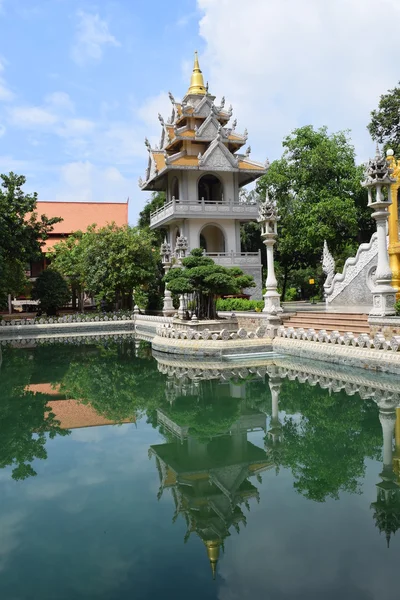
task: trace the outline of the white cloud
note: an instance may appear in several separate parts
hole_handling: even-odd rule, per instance
[[[58,119],[56,115],[51,111],[41,107],[29,106],[12,107],[9,112],[11,123],[15,126],[28,129],[52,125],[56,123]]]
[[[160,113],[166,121],[172,112],[172,106],[167,93],[165,91],[161,91],[157,96],[147,98],[140,107],[138,111],[138,115],[143,122],[150,128],[156,128],[159,133],[160,131],[160,125],[157,116]]]
[[[61,91],[57,91],[50,94],[45,97],[45,103],[50,106],[56,109],[69,112],[74,112],[74,104],[70,97],[67,93]]]
[[[398,83],[398,70],[396,58],[400,51],[400,37],[383,37],[385,60],[369,40],[371,31],[375,31],[377,17],[397,23],[400,17],[400,3],[396,0],[340,0],[322,5],[320,0],[287,0],[283,2],[264,0],[198,0],[198,6],[203,14],[200,24],[200,34],[206,42],[206,50],[201,59],[202,69],[210,83],[210,91],[220,96],[224,94],[233,105],[235,114],[239,119],[238,129],[248,128],[250,141],[260,160],[278,157],[281,152],[280,141],[295,127],[311,123],[317,126],[325,124],[332,130],[352,128],[355,146],[362,160],[374,149],[366,129],[371,110],[377,106],[380,95]],[[231,39],[240,40],[240,44],[233,51]]]
[[[14,96],[13,92],[11,91],[4,78],[0,75],[0,101],[4,101],[6,102],[11,100],[15,97]],[[7,64],[5,59],[0,56],[0,74],[3,73],[5,69],[5,65]],[[0,13],[1,11],[1,0],[0,1]]]
[[[92,201],[123,202],[137,190],[137,182],[124,176],[115,166],[99,167],[87,160],[88,161],[77,161],[68,163],[62,166],[60,170],[60,180],[56,182],[50,194],[49,198],[56,200]]]
[[[98,61],[102,58],[104,45],[110,45],[116,47],[121,45],[116,38],[109,32],[108,25],[106,21],[100,18],[99,14],[90,14],[83,11],[77,11],[78,21],[75,42],[71,50],[71,55],[73,59],[77,64],[82,65],[88,62]]]

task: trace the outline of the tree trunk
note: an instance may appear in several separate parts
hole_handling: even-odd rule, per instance
[[[77,306],[77,298],[76,289],[74,288],[72,288],[72,309],[75,310],[76,310]]]

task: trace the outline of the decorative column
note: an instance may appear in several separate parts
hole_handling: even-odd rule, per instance
[[[266,291],[264,295],[264,305],[263,312],[267,318],[267,326],[268,332],[271,337],[275,335],[277,329],[281,322],[280,315],[283,311],[280,305],[280,295],[277,291],[277,280],[275,275],[274,262],[274,246],[276,242],[277,235],[277,222],[279,218],[276,202],[270,199],[267,192],[266,198],[264,202],[260,202],[258,221],[261,225],[261,234],[264,239],[264,244],[266,245],[267,261],[267,268]]]
[[[171,246],[166,239],[161,245],[160,252],[163,266],[165,274],[166,275],[171,267]],[[168,316],[174,314],[175,310],[173,306],[172,297],[171,292],[167,289],[167,284],[165,284],[163,311],[164,316]]]
[[[182,262],[186,255],[188,248],[188,241],[186,237],[181,235],[182,236],[178,236],[176,240],[175,251],[176,259],[177,257],[176,267],[183,267]],[[178,318],[182,320],[185,319],[186,313],[185,299],[182,293],[179,298]]]
[[[391,286],[392,272],[389,263],[389,259],[387,245],[387,236],[388,208],[391,204],[390,191],[390,185],[396,181],[390,176],[393,171],[389,166],[387,159],[380,154],[378,145],[376,155],[374,159],[370,159],[366,166],[365,181],[361,184],[368,189],[368,206],[373,210],[372,217],[375,219],[377,227],[378,249],[378,259],[375,283],[372,291],[373,299],[373,305],[372,309],[369,313],[371,317],[383,317],[395,314],[394,306],[395,302],[396,290]]]

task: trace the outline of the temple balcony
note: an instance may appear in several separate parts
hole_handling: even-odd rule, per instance
[[[256,220],[258,215],[258,204],[246,204],[238,201],[228,200],[215,201],[209,200],[190,201],[181,199],[175,199],[165,203],[163,207],[150,214],[150,227],[153,228],[159,227],[171,221],[187,218],[202,218],[214,216],[221,218],[232,218],[243,221],[252,220]]]
[[[212,252],[205,252],[204,254],[209,257],[213,259],[215,263],[219,265],[228,267],[233,266],[243,267],[248,266],[261,266],[261,252],[236,252],[232,251],[230,252],[220,252],[216,253]]]

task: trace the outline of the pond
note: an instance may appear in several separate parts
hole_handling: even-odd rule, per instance
[[[247,598],[292,599],[397,599],[400,540],[395,534],[400,525],[400,422],[396,420],[400,395],[400,382],[392,377],[282,357],[246,362],[204,364],[152,353],[148,343],[119,337],[101,341],[12,345],[1,347],[0,394],[0,598],[7,600],[50,600],[179,598],[233,600]]]

